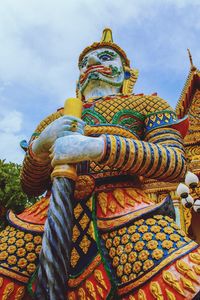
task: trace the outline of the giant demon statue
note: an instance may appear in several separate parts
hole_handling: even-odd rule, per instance
[[[9,225],[1,232],[0,249],[0,291],[1,299],[29,299],[29,298],[58,300],[63,299],[136,299],[169,299],[198,299],[200,276],[200,250],[195,242],[189,239],[175,222],[173,206],[169,197],[159,203],[153,203],[142,190],[142,181],[144,177],[164,181],[179,181],[185,176],[186,168],[182,138],[187,128],[187,120],[177,120],[175,113],[167,102],[155,95],[132,94],[132,89],[137,77],[137,71],[130,68],[130,63],[125,53],[112,39],[112,31],[105,28],[101,42],[94,43],[82,52],[79,59],[80,75],[77,86],[77,103],[83,102],[82,118],[64,115],[64,110],[60,109],[42,121],[32,136],[27,149],[21,176],[23,189],[30,195],[40,195],[48,191],[45,197],[19,215],[9,212],[7,217]],[[51,198],[51,176],[52,170],[57,180],[62,177],[62,168],[72,165],[77,171],[77,176],[69,175],[68,190],[59,180],[57,186],[53,185]],[[61,201],[64,197],[68,197],[68,202]],[[76,108],[76,98],[74,104]]]

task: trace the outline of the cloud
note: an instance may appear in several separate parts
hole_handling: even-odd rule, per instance
[[[1,141],[0,146],[0,159],[6,159],[7,162],[13,162],[21,164],[24,158],[24,153],[20,147],[20,141],[22,141],[23,137],[22,135],[17,135],[19,134],[8,132],[10,133],[6,133],[2,131],[0,131],[0,137]]]
[[[0,126],[1,130],[2,130],[6,133],[16,133],[20,131],[22,126],[22,115],[20,112],[16,111],[3,112],[3,114],[1,110],[0,115]]]
[[[0,112],[0,138],[1,142],[0,145],[0,149],[1,159],[6,159],[6,161],[13,161],[19,163],[21,163],[23,158],[23,151],[19,152],[20,146],[20,142],[23,138],[23,135],[20,133],[22,128],[23,118],[22,114],[19,112],[14,110],[12,111],[7,111],[6,109],[2,109]]]

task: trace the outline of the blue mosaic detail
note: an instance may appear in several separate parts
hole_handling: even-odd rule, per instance
[[[176,113],[169,111],[162,111],[164,112],[155,113],[148,115],[145,120],[146,129],[146,133],[147,132],[157,128],[162,127],[169,126],[177,123]]]

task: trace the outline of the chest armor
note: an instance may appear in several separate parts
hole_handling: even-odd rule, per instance
[[[110,134],[122,136],[130,138],[138,139],[142,139],[144,133],[145,105],[144,96],[121,96],[123,95],[115,96],[117,95],[98,99],[92,103],[87,103],[84,107],[82,118],[87,124],[85,130],[87,135],[96,136],[103,134]],[[78,174],[91,174],[95,177],[104,176],[104,177],[115,176],[121,173],[112,168],[112,170],[107,166],[102,166],[97,163],[93,162],[89,163],[88,162],[84,162],[79,165]]]
[[[140,138],[142,138],[144,129],[145,109],[145,104],[144,97],[138,96],[119,96],[113,96],[106,97],[100,100],[96,100],[93,104],[87,104],[83,112],[82,118],[87,124],[92,126],[97,125],[104,126],[102,125],[110,126],[117,129],[122,128],[128,131],[127,133],[138,136]]]

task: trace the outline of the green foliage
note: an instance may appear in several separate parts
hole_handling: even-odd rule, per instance
[[[5,215],[7,210],[10,209],[14,210],[16,212],[20,212],[26,207],[36,202],[36,198],[32,197],[33,198],[28,198],[26,194],[22,191],[20,183],[20,172],[21,166],[17,164],[13,163],[6,163],[5,160],[0,160],[0,226],[4,224],[5,219]]]

